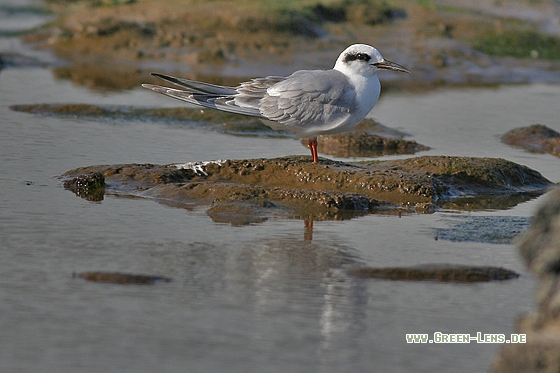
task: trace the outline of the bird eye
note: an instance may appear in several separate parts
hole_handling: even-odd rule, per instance
[[[357,60],[366,62],[370,60],[372,58],[368,55],[363,53],[358,53],[356,57]]]
[[[351,54],[347,54],[344,59],[344,62],[348,62],[347,63],[355,60],[363,62],[368,62],[371,58],[368,54],[364,53],[349,53]]]

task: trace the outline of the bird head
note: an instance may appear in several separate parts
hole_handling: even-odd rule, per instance
[[[355,44],[350,46],[340,54],[335,64],[334,69],[342,72],[348,75],[354,75],[371,76],[376,74],[381,69],[383,69],[410,73],[410,71],[401,65],[385,59],[383,57],[377,49],[371,46],[363,44]]]

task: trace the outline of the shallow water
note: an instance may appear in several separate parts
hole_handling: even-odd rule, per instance
[[[370,215],[349,220],[314,222],[313,239],[307,241],[302,220],[271,219],[260,224],[237,227],[212,222],[203,209],[185,210],[143,199],[108,196],[101,203],[88,202],[63,189],[58,175],[79,166],[124,163],[178,163],[215,159],[269,157],[308,153],[297,140],[239,137],[173,124],[87,120],[41,116],[11,111],[9,105],[33,103],[83,103],[174,107],[177,102],[141,89],[118,93],[98,93],[58,79],[45,67],[7,68],[0,71],[0,304],[0,371],[5,372],[184,372],[370,372],[443,371],[472,372],[487,371],[500,344],[406,344],[405,333],[512,333],[517,316],[533,309],[534,278],[525,269],[514,246],[474,239],[453,239],[452,228],[464,224],[465,216],[486,218],[510,216],[522,221],[534,212],[538,198],[510,209],[473,212],[443,211],[429,215]],[[384,124],[408,132],[414,140],[433,148],[425,154],[501,157],[532,167],[556,183],[558,159],[549,155],[528,153],[502,144],[498,135],[516,127],[539,123],[558,130],[560,85],[539,85],[443,90],[422,94],[385,94],[371,115]],[[428,263],[444,263],[499,266],[522,273],[519,280],[472,284],[419,283],[366,280],[349,277],[344,270],[359,265],[374,267],[408,266]],[[72,277],[72,273],[97,270],[167,276],[175,281],[148,286],[126,286],[93,283]]]

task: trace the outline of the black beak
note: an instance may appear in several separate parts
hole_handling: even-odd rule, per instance
[[[386,60],[382,62],[374,63],[373,65],[377,67],[377,68],[403,72],[408,73],[410,73],[410,71],[404,67],[394,62]]]

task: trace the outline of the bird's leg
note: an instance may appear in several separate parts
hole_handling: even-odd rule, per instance
[[[318,163],[317,147],[318,145],[317,138],[315,137],[313,138],[309,138],[308,140],[308,144],[310,148],[312,157],[314,163]]]
[[[312,239],[313,231],[313,220],[304,220],[304,240],[309,241],[313,240]]]

